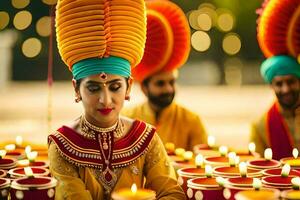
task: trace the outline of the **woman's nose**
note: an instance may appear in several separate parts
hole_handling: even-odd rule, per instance
[[[111,96],[108,90],[107,89],[103,89],[105,90],[101,91],[99,99],[99,101],[104,107],[108,107],[111,103],[112,99],[111,101]]]

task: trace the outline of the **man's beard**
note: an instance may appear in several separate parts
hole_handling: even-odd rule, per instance
[[[276,94],[278,100],[281,106],[285,109],[291,109],[295,108],[299,98],[299,95],[300,91],[296,90],[297,91],[293,91],[287,94],[290,95],[291,95],[291,100],[288,101],[288,102],[284,100],[284,96],[286,95],[280,94]]]
[[[156,96],[150,93],[148,94],[148,98],[150,102],[160,109],[163,109],[168,106],[172,103],[175,95],[175,91],[174,93],[169,93],[163,94]]]

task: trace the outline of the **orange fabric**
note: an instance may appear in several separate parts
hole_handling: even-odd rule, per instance
[[[152,0],[150,1],[146,1],[147,11],[147,37],[146,41],[145,52],[141,62],[133,71],[133,76],[135,80],[142,82],[146,78],[160,71],[171,71],[180,67],[186,62],[190,51],[190,30],[188,22],[184,13],[178,6],[170,1],[162,0]]]
[[[79,0],[75,1],[71,0],[59,0],[57,5],[56,22],[56,30],[57,34],[58,48],[63,60],[72,71],[72,65],[83,59],[99,57],[100,58],[110,56],[114,56],[123,58],[129,61],[131,67],[136,66],[140,61],[144,52],[144,49],[146,37],[146,28],[145,5],[144,0],[125,2],[122,0]]]

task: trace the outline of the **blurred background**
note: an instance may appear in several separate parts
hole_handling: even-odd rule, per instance
[[[180,70],[176,100],[199,114],[207,130],[208,134],[216,136],[216,144],[222,144],[241,149],[247,148],[251,122],[259,118],[272,102],[274,96],[268,85],[264,84],[259,72],[260,64],[264,58],[259,48],[256,38],[256,23],[257,17],[256,10],[260,8],[263,0],[253,0],[245,2],[244,0],[173,0],[173,2],[180,6],[185,12],[191,28],[191,51],[188,61]],[[74,103],[74,95],[71,82],[71,74],[60,59],[56,45],[55,34],[51,38],[51,9],[57,0],[2,0],[0,4],[0,131],[1,139],[11,139],[18,135],[33,142],[46,143],[48,134],[63,124],[68,122],[80,115],[81,111],[80,105]],[[131,101],[126,106],[139,103],[145,99],[138,85],[134,85]],[[50,67],[49,57],[53,57],[53,68]],[[48,77],[53,77],[53,84],[49,81]]]

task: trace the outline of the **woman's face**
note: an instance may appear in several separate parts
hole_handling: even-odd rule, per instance
[[[128,86],[124,77],[117,75],[106,74],[106,76],[93,75],[83,79],[80,84],[79,90],[76,91],[77,95],[80,95],[84,109],[85,114],[85,118],[91,123],[100,127],[108,127],[113,125],[116,121],[118,119],[120,110],[122,109],[125,98],[129,94],[131,86],[131,81],[129,81]]]

